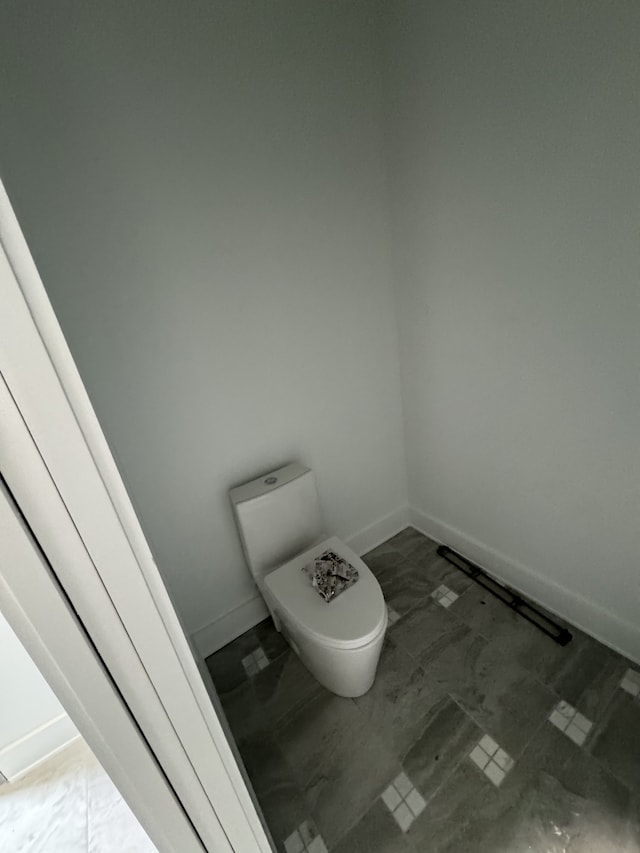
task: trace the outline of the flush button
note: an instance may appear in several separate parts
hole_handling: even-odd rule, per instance
[[[269,485],[273,485],[278,482],[276,477],[270,476],[265,479],[265,484]]]

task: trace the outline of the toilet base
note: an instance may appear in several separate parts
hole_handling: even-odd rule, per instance
[[[356,698],[365,694],[373,685],[387,627],[386,623],[378,635],[365,645],[355,648],[343,649],[319,645],[309,640],[289,625],[280,617],[275,623],[291,647],[319,683],[332,693],[345,698]]]

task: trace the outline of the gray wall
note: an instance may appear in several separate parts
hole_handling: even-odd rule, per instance
[[[0,48],[3,64],[0,169],[67,338],[187,629],[196,630],[252,595],[226,497],[227,487],[296,456],[316,468],[330,529],[346,537],[400,507],[406,501],[399,371],[391,278],[396,278],[410,499],[420,519],[493,562],[522,569],[510,576],[567,613],[580,596],[592,609],[572,612],[601,636],[615,622],[635,630],[638,601],[637,531],[640,413],[638,202],[640,181],[638,3],[583,0],[390,2],[380,5],[362,2],[171,3],[39,4],[11,1],[3,5]],[[388,188],[381,155],[381,92],[386,97]],[[391,198],[394,274],[385,219]],[[386,43],[386,86],[381,81],[380,35]],[[594,607],[611,619],[603,629]]]
[[[640,276],[638,226],[640,191],[640,3],[540,0],[489,2],[399,2],[390,5],[387,23],[389,73],[389,144],[394,204],[395,263],[399,295],[410,502],[435,529],[496,564],[562,609],[571,609],[581,595],[594,607],[572,610],[592,629],[620,643],[635,631],[636,654],[640,655],[638,522],[640,470]]]
[[[366,2],[187,2],[4,2],[0,30],[2,66],[0,170],[55,310],[186,628],[194,632],[255,594],[242,557],[226,493],[230,486],[295,457],[315,468],[330,531],[347,537],[406,504],[396,328],[388,256],[374,7]]]

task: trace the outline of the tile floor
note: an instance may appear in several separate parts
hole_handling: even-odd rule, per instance
[[[156,853],[156,849],[83,739],[77,739],[65,749],[17,781],[0,785],[0,852],[5,853]]]
[[[363,557],[380,581],[391,617],[375,685],[357,701],[336,697],[319,686],[267,620],[207,660],[259,802],[279,851],[329,851],[333,853],[561,853],[640,853],[640,668],[576,629],[571,644],[562,648],[484,591],[436,554],[436,544],[409,528]]]

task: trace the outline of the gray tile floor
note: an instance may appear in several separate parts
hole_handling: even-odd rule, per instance
[[[249,776],[278,849],[287,853],[441,853],[526,853],[640,853],[640,676],[626,675],[638,667],[574,628],[572,642],[564,649],[477,586],[436,554],[436,545],[410,527],[364,557],[380,581],[388,605],[398,617],[388,631],[375,684],[366,695],[356,700],[338,698],[319,686],[267,620],[207,660]],[[442,584],[459,597],[444,605],[431,596]]]

